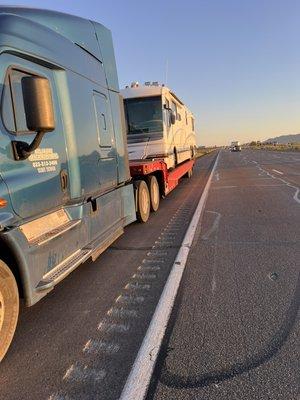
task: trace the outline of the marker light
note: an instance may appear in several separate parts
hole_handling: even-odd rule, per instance
[[[0,198],[0,208],[6,207],[7,205],[7,200],[6,200],[2,198]]]

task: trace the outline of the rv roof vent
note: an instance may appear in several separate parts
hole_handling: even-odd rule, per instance
[[[139,87],[139,82],[136,81],[134,82],[131,83],[131,88]]]
[[[151,83],[153,84],[151,85],[155,86],[159,86],[159,82],[157,81],[155,81]]]
[[[150,81],[146,81],[145,84],[145,86],[151,86],[151,82]]]

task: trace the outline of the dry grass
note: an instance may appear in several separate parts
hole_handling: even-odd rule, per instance
[[[250,146],[250,148],[261,150],[280,151],[300,151],[300,144],[294,144],[284,145],[286,144],[273,145],[261,144],[263,145]]]
[[[214,148],[203,148],[197,149],[196,159],[197,158],[198,158],[205,155],[210,153],[215,150],[217,149],[213,147]]]

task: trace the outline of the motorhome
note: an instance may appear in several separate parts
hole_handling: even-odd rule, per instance
[[[163,159],[169,168],[173,168],[177,165],[195,156],[196,150],[195,120],[193,115],[181,100],[167,87],[156,82],[147,82],[143,85],[134,82],[121,91],[124,101],[127,130],[128,151],[130,160],[157,159]]]

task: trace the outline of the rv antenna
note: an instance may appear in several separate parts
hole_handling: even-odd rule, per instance
[[[166,59],[165,74],[165,86],[167,86],[168,74],[168,59]]]

